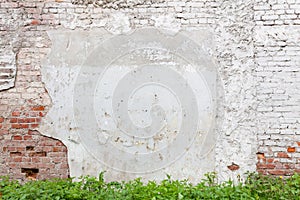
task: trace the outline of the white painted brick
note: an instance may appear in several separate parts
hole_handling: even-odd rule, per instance
[[[175,9],[176,12],[182,12],[183,10],[183,8],[179,6],[176,6]]]
[[[294,111],[295,108],[290,106],[281,106],[279,107],[274,107],[274,112],[289,112]]]
[[[275,20],[279,18],[279,16],[277,15],[265,15],[261,17],[263,21],[264,20]]]
[[[270,5],[265,4],[263,5],[254,5],[253,9],[254,7],[254,10],[269,10],[271,8]]]
[[[279,134],[280,133],[280,129],[269,129],[265,132],[268,134],[272,134],[271,137],[272,139],[273,134]]]
[[[280,157],[279,162],[284,163],[294,163],[295,161],[290,158],[281,158]]]
[[[286,129],[284,130],[282,130],[281,129],[280,134],[289,135],[294,135],[295,133],[295,131],[290,130]]]
[[[287,8],[287,5],[285,4],[275,4],[277,5],[272,5],[272,9],[275,10],[283,10]]]
[[[273,111],[273,108],[271,107],[266,107],[260,106],[262,107],[258,107],[257,110],[257,111],[262,112],[269,112]]]
[[[289,4],[293,4],[296,3],[297,0],[287,0],[285,1]]]
[[[290,97],[288,95],[280,94],[275,94],[271,95],[271,98],[274,100],[286,100]]]
[[[290,10],[287,9],[286,8],[285,13],[290,14],[295,14],[295,10]]]
[[[271,138],[271,135],[263,134],[265,135],[258,135],[259,140],[266,140]]]
[[[299,10],[300,8],[300,4],[291,4],[290,7],[292,9]]]
[[[275,152],[285,152],[286,151],[286,147],[280,147],[274,146],[273,148],[272,146],[272,151]]]
[[[274,146],[278,144],[279,143],[273,140],[264,140],[264,145],[270,146]]]
[[[296,19],[297,17],[297,15],[293,14],[288,14],[284,15],[280,15],[280,19],[285,19],[283,20],[290,19]]]
[[[181,7],[185,6],[186,3],[182,1],[183,2],[179,1],[176,2],[172,1],[174,2],[169,2],[167,3],[169,7],[170,6],[176,6],[174,7],[181,6]]]
[[[275,10],[275,14],[280,15],[284,14],[285,12],[285,10]]]
[[[276,25],[280,25],[284,24],[284,21],[280,20],[275,20],[275,22],[274,22]]]

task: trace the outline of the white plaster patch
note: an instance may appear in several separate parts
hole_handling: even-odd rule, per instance
[[[174,14],[162,14],[164,15],[155,16],[154,18],[154,15],[151,19],[155,21],[155,22],[154,26],[162,30],[166,30],[168,34],[175,34],[180,31],[181,27],[181,24],[177,22],[176,22]]]
[[[14,52],[9,48],[6,49],[2,48],[4,49],[0,49],[0,91],[3,90],[8,89],[14,86],[15,79],[16,73],[16,59],[15,61],[16,56]]]
[[[131,31],[131,27],[130,23],[129,18],[128,16],[121,12],[116,11],[116,12],[111,13],[110,18],[109,16],[108,21],[105,27],[106,29],[107,30],[113,34],[120,34],[129,33],[127,32]]]
[[[197,182],[204,173],[211,171],[214,167],[216,92],[215,94],[216,74],[213,63],[200,45],[211,43],[206,36],[199,31],[193,41],[183,33],[177,35],[173,37],[166,36],[156,29],[140,29],[129,35],[121,35],[112,38],[106,31],[89,33],[77,32],[53,32],[49,34],[53,44],[52,50],[43,66],[43,79],[52,99],[53,105],[39,129],[40,133],[62,140],[68,148],[69,156],[69,163],[71,176],[76,176],[88,174],[97,175],[100,171],[107,170],[111,180],[118,180],[120,176],[124,179],[130,179],[141,176],[146,179],[164,179],[163,173],[171,174],[176,178],[189,178],[193,182]],[[83,47],[88,46],[95,47],[93,51],[84,51]]]

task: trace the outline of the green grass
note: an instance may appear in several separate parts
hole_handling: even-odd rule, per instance
[[[154,200],[165,199],[169,200],[188,199],[243,199],[247,200],[256,199],[288,199],[295,200],[300,199],[300,175],[296,174],[286,179],[278,177],[266,176],[255,174],[249,174],[247,180],[243,183],[234,183],[230,180],[219,185],[216,181],[216,174],[212,173],[206,174],[206,178],[194,186],[185,180],[172,180],[170,176],[158,183],[153,181],[143,183],[140,178],[127,182],[104,182],[103,173],[101,173],[98,178],[86,176],[81,178],[80,181],[73,181],[73,179],[58,179],[50,180],[30,181],[25,183],[9,180],[8,176],[0,178],[0,199],[17,199],[40,200],[48,199],[55,200],[68,199],[72,200],[93,199],[108,199],[133,200],[137,199]]]

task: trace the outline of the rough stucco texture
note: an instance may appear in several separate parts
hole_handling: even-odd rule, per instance
[[[9,89],[0,92],[0,113],[1,138],[0,173],[20,179],[30,176],[37,178],[54,177],[67,177],[69,173],[67,155],[72,155],[61,142],[43,135],[51,135],[45,130],[40,132],[32,131],[37,129],[40,122],[55,103],[45,88],[41,75],[41,62],[51,50],[53,44],[47,33],[54,30],[77,31],[82,30],[87,31],[105,29],[110,34],[125,34],[135,29],[149,26],[171,31],[207,29],[212,33],[214,48],[206,50],[214,61],[218,75],[217,88],[218,94],[215,149],[214,155],[215,169],[222,180],[249,171],[257,170],[263,173],[286,176],[299,171],[300,148],[299,119],[300,114],[299,101],[299,60],[300,2],[296,0],[255,0],[215,1],[211,0],[177,1],[162,1],[158,3],[135,4],[130,6],[108,4],[96,6],[92,4],[84,5],[69,0],[43,1],[23,1],[19,2],[6,0],[0,2],[0,32],[1,36],[0,47],[0,90]],[[57,80],[63,84],[68,80]],[[59,139],[59,132],[55,133]],[[81,163],[89,161],[84,159]]]
[[[81,31],[62,32],[58,31],[49,32],[52,43],[52,49],[45,62],[42,66],[42,78],[54,103],[38,129],[40,132],[59,139],[68,147],[69,152],[68,156],[71,176],[79,176],[83,174],[97,175],[99,171],[107,171],[108,180],[131,179],[141,176],[151,179],[163,179],[165,174],[172,174],[174,178],[188,177],[190,181],[197,182],[203,174],[211,171],[215,166],[214,154],[215,140],[215,129],[214,131],[216,100],[216,68],[208,53],[203,50],[201,46],[211,49],[212,45],[210,34],[204,30],[178,33],[172,36],[157,29],[149,28],[137,30],[127,35],[113,35],[104,30],[92,31],[88,33]],[[65,82],[56,82],[57,78]]]

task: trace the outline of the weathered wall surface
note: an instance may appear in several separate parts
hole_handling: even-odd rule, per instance
[[[13,76],[8,80],[6,73],[1,73],[1,81],[10,83],[5,85],[5,88],[1,86],[1,90],[14,86],[14,87],[0,92],[0,123],[1,121],[0,142],[1,153],[0,156],[0,175],[7,175],[17,179],[24,179],[27,177],[43,179],[50,177],[68,177],[69,172],[67,160],[67,149],[60,141],[43,136],[39,133],[33,130],[40,122],[42,117],[46,114],[48,109],[51,104],[51,100],[41,80],[40,64],[42,59],[47,53],[50,44],[46,33],[38,30],[35,18],[39,15],[42,5],[37,2],[32,2],[0,1],[0,8],[1,17],[0,24],[1,44],[0,49],[1,70],[11,70],[12,75],[17,70],[15,81]]]
[[[114,34],[126,33],[137,28],[151,26],[175,31],[207,28],[212,34],[215,47],[207,50],[215,61],[218,73],[218,105],[216,130],[215,169],[223,179],[256,169],[256,152],[259,158],[257,168],[260,172],[282,175],[287,175],[299,169],[299,98],[299,36],[300,4],[298,0],[256,1],[252,0],[218,1],[211,0],[175,1],[136,1],[127,7],[122,0],[116,4],[103,0],[101,5],[94,5],[96,0],[89,4],[84,4],[88,1],[74,1],[66,0],[40,1],[24,0],[19,2],[6,0],[0,3],[1,26],[0,59],[0,70],[5,69],[5,74],[0,77],[0,89],[12,88],[0,92],[1,100],[0,110],[1,134],[0,146],[2,150],[0,157],[1,174],[8,174],[16,178],[23,178],[25,174],[35,173],[38,168],[37,178],[52,177],[68,177],[67,149],[60,141],[43,136],[49,133],[32,131],[55,103],[43,84],[41,74],[41,63],[53,45],[46,31],[55,30],[76,31],[80,30],[89,31],[103,28]],[[17,70],[15,82],[13,76]]]
[[[49,32],[52,42],[52,49],[42,67],[42,75],[45,85],[54,104],[46,115],[38,129],[40,132],[59,139],[67,146],[70,171],[72,176],[79,176],[83,174],[97,175],[99,171],[105,170],[110,180],[121,179],[132,179],[140,176],[151,179],[159,179],[164,178],[165,174],[172,174],[174,178],[188,177],[190,181],[197,182],[204,174],[215,168],[215,143],[216,78],[216,66],[208,53],[200,47],[212,48],[211,34],[205,30],[182,32],[170,36],[171,31],[146,28],[122,35],[114,35],[104,30],[90,31],[88,34],[82,31],[63,32],[57,31]],[[57,78],[65,81],[56,82]]]
[[[254,30],[255,55],[257,82],[258,80],[257,91],[257,98],[258,102],[257,115],[257,119],[259,119],[258,138],[259,144],[258,155],[259,161],[257,165],[257,170],[265,174],[284,175],[289,175],[296,171],[300,172],[300,158],[299,149],[300,133],[299,129],[300,111],[300,94],[299,96],[300,88],[300,26],[300,1],[296,0],[292,1],[278,1],[269,2],[265,1],[258,1],[254,7],[256,26]]]

